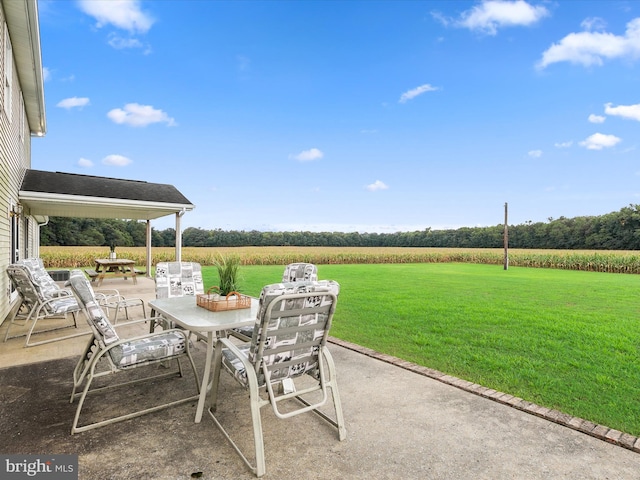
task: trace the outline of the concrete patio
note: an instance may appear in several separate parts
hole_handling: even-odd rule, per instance
[[[551,479],[636,479],[640,470],[640,442],[634,437],[542,407],[347,343],[333,338],[329,347],[337,364],[339,386],[347,425],[347,440],[339,442],[335,431],[310,413],[281,421],[267,407],[262,411],[267,467],[265,478],[278,479]],[[200,424],[194,424],[195,402],[72,436],[69,432],[76,405],[69,403],[72,369],[88,338],[81,337],[24,349],[24,338],[11,339],[0,345],[0,403],[0,453],[41,454],[78,454],[80,479],[255,479],[206,414]],[[219,411],[236,438],[246,438],[251,446],[251,427],[247,396],[227,375],[222,382]],[[139,277],[137,285],[126,279],[106,279],[102,288],[118,288],[126,297],[154,298],[154,281]],[[199,370],[203,371],[204,347],[196,341],[195,355]],[[128,398],[119,399],[124,409]],[[6,325],[0,326],[3,339]]]

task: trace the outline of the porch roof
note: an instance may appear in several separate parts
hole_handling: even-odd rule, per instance
[[[140,219],[149,220],[177,213],[194,210],[195,206],[180,192],[172,185],[68,173],[36,170],[27,170],[19,193],[19,202],[23,205],[26,214],[34,216],[51,216],[97,218]]]

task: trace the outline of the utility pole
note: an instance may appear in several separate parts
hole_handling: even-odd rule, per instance
[[[508,205],[505,201],[504,210],[504,270],[508,270],[509,259],[508,258]]]

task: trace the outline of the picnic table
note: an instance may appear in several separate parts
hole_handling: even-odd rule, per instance
[[[117,259],[97,258],[95,261],[95,270],[86,269],[85,271],[91,278],[92,283],[96,283],[96,286],[100,286],[106,277],[122,277],[126,280],[127,278],[131,277],[134,284],[137,284],[136,274],[138,272],[135,268],[135,261],[128,259]]]

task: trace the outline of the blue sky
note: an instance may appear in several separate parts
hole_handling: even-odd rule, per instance
[[[39,0],[39,8],[48,132],[44,138],[33,138],[32,168],[173,184],[197,207],[183,217],[182,226],[225,230],[387,232],[497,225],[504,221],[504,203],[508,203],[510,225],[553,218],[604,214],[640,202],[640,167],[638,147],[640,126],[640,1],[599,1],[315,1],[99,0],[73,1]],[[156,229],[174,226],[172,216],[152,222]]]

